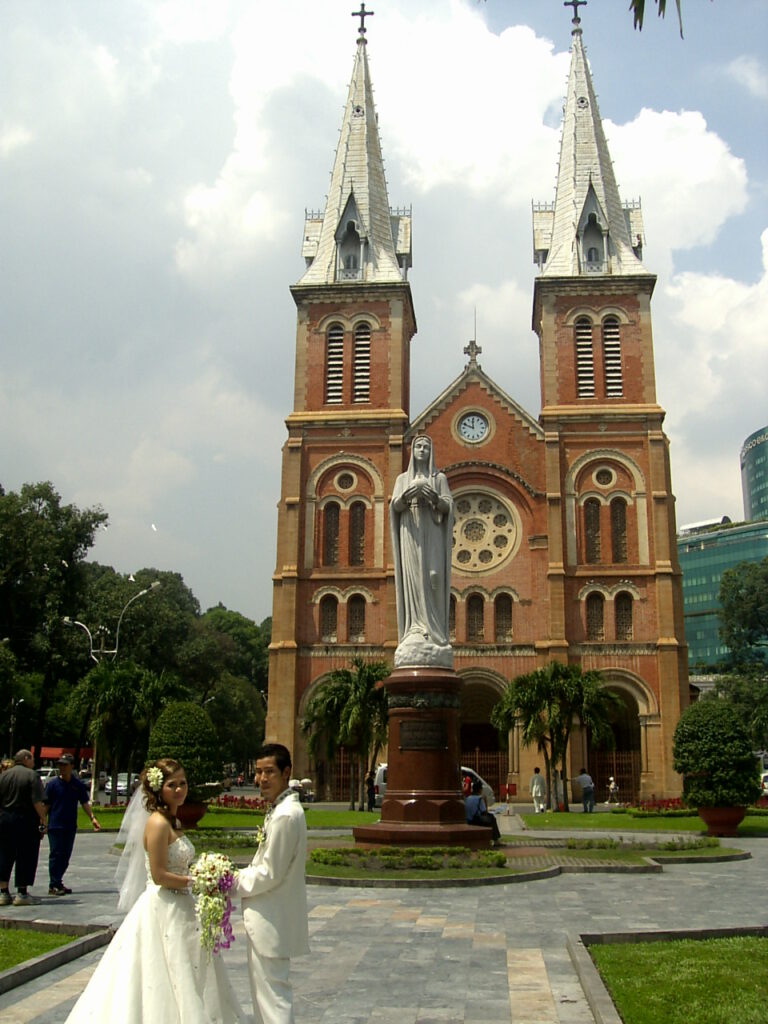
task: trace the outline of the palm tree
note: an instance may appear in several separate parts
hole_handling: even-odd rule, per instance
[[[309,701],[302,724],[302,730],[308,737],[308,750],[315,757],[321,749],[331,764],[339,747],[345,747],[352,756],[352,766],[350,792],[350,809],[355,809],[355,768],[359,770],[360,804],[364,808],[364,780],[366,772],[372,769],[382,745],[386,740],[388,709],[386,692],[380,684],[391,672],[389,664],[383,661],[368,662],[359,655],[353,659],[351,669],[334,670]]]
[[[578,666],[552,662],[546,667],[516,678],[510,683],[501,700],[492,710],[491,721],[499,730],[509,730],[516,724],[520,726],[523,744],[529,746],[535,743],[544,756],[547,775],[549,807],[554,784],[549,774],[560,765],[564,795],[564,808],[568,811],[567,770],[567,754],[569,742],[574,723],[588,730],[591,744],[612,746],[614,742],[610,716],[620,699],[603,685],[600,672],[583,670]]]

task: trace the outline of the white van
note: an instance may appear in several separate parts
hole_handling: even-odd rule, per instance
[[[483,796],[489,809],[496,802],[494,793],[490,785],[471,768],[461,766],[460,770],[459,789],[463,779],[468,775],[473,782],[480,781],[483,788]],[[375,805],[380,808],[386,795],[387,783],[387,763],[379,765],[375,774],[374,786],[375,792]]]

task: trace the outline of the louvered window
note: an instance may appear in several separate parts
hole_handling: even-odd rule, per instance
[[[510,595],[502,594],[496,598],[494,607],[495,613],[495,637],[496,643],[502,643],[509,642],[512,638],[512,607],[513,603]]]
[[[587,640],[594,641],[604,641],[604,599],[602,595],[598,593],[593,593],[588,595],[586,602],[587,636]]]
[[[601,560],[600,513],[600,504],[597,499],[591,498],[584,503],[585,545],[586,563],[598,564]]]
[[[623,592],[618,594],[615,600],[616,634],[617,641],[629,641],[633,639],[633,601],[632,597],[629,593]]]
[[[338,603],[336,598],[330,595],[326,595],[321,600],[320,605],[321,637],[324,642],[336,642],[337,638],[337,629]]]
[[[338,564],[339,530],[339,505],[335,502],[330,502],[324,506],[323,515],[323,564],[327,566],[334,566]]]
[[[347,604],[348,632],[350,642],[363,642],[365,639],[365,624],[366,602],[364,597],[358,594],[351,596]]]
[[[610,504],[611,520],[612,556],[614,564],[627,562],[627,543],[626,502],[623,498],[615,498]]]
[[[371,332],[370,325],[366,323],[360,323],[355,330],[354,363],[354,374],[353,397],[356,403],[370,401],[371,344]]]
[[[575,326],[576,361],[577,379],[577,394],[579,398],[590,398],[595,396],[595,382],[592,325],[588,318],[582,317],[577,320]]]
[[[349,513],[349,564],[355,566],[363,565],[365,558],[365,516],[366,508],[363,502],[357,501],[351,505]]]
[[[325,400],[327,404],[340,404],[342,400],[343,378],[343,352],[344,334],[343,327],[339,324],[334,324],[329,327],[327,334],[326,361],[326,391]]]
[[[607,317],[604,321],[602,326],[603,354],[605,378],[605,393],[607,398],[623,396],[623,381],[621,351],[620,326],[617,317]]]
[[[482,641],[484,637],[484,599],[479,595],[471,595],[467,602],[467,636],[469,641]]]

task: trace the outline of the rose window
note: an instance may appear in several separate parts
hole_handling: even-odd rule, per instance
[[[492,494],[464,492],[455,496],[454,515],[453,550],[452,561],[454,567],[461,572],[483,572],[496,568],[516,552],[520,536],[520,524],[517,512],[498,497]]]

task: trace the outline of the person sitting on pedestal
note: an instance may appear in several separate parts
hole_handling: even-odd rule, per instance
[[[500,831],[495,815],[489,812],[484,798],[482,794],[482,783],[478,779],[472,785],[472,794],[466,798],[465,805],[466,818],[467,824],[492,828],[493,842],[497,843],[500,838]]]

